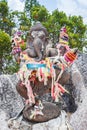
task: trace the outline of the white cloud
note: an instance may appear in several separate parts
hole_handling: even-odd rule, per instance
[[[8,0],[8,5],[12,11],[13,10],[23,11],[24,7],[24,3],[22,2],[20,1],[22,0]]]
[[[87,8],[87,1],[85,0],[77,0],[82,6],[86,6]]]
[[[68,16],[71,15],[77,15],[78,16],[79,15],[83,17],[83,20],[86,25],[87,23],[87,6],[86,8],[87,4],[86,0],[65,0],[67,1],[63,0],[57,0],[57,4],[59,11],[64,11]]]
[[[59,11],[63,11],[67,13],[67,15],[69,15],[73,13],[75,12],[73,11],[75,11],[77,6],[75,2],[76,1],[70,0],[65,0],[67,1],[63,0],[60,0],[58,1],[58,7]],[[60,5],[59,2],[60,1]]]

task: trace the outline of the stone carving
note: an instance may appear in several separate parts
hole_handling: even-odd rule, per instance
[[[13,56],[13,57],[17,63],[20,63],[20,57],[21,49],[19,45],[18,44],[18,38],[13,38],[17,40],[12,40],[12,52],[11,52]]]
[[[53,99],[54,102],[58,102],[60,96],[59,96],[61,92],[64,93],[69,93],[61,86],[64,85],[69,81],[70,75],[66,69],[66,68],[70,66],[75,59],[76,59],[77,49],[73,49],[68,52],[62,57],[51,57],[51,62],[49,57],[49,60],[48,58],[49,65],[50,67],[48,72],[48,67],[43,68],[43,67],[39,69],[40,68],[34,69],[37,67],[45,64],[38,64],[34,62],[34,64],[32,64],[29,62],[26,66],[26,64],[21,68],[19,72],[20,78],[19,83],[18,81],[17,87],[16,87],[19,94],[26,99],[27,102],[25,103],[29,104],[29,111],[25,107],[26,112],[23,113],[28,113],[24,115],[28,115],[30,116],[30,111],[34,111],[31,113],[31,117],[33,113],[34,114],[31,120],[34,121],[40,122],[41,121],[45,121],[48,119],[44,118],[44,114],[42,114],[44,110],[43,109],[39,109],[39,103],[37,103],[36,98],[37,95],[41,96],[40,97],[47,93],[51,93],[51,95]],[[37,107],[39,115],[41,114],[41,117],[40,115],[38,119],[37,117],[37,110],[33,108],[36,106]],[[44,103],[45,108],[47,109],[47,105],[49,109],[49,102],[48,104]],[[45,114],[48,111],[48,113],[51,113],[52,111],[53,110],[45,110]],[[53,119],[55,114],[57,115],[56,110],[53,115]],[[52,117],[50,116],[47,118],[51,119]],[[50,66],[52,63],[53,65],[54,66]],[[35,68],[31,68],[35,66],[36,66]],[[47,65],[47,61],[46,60],[46,65]],[[28,118],[26,116],[24,117]],[[61,68],[63,67],[64,69]],[[52,69],[52,74],[51,72]],[[43,106],[43,101],[42,104]],[[28,119],[30,119],[29,117]],[[46,73],[48,74],[45,74]],[[53,109],[53,106],[52,107]]]
[[[49,57],[49,56],[52,57],[50,56],[62,55],[62,56],[69,50],[70,50],[69,46],[68,45],[69,37],[67,33],[66,27],[62,27],[60,30],[59,41],[60,42],[56,44],[55,48],[49,47],[47,47],[46,55]]]
[[[44,53],[47,43],[47,41],[48,33],[45,27],[39,22],[38,22],[30,28],[30,34],[29,32],[30,35],[27,40],[27,49],[25,51],[28,55],[29,56],[33,58],[35,58],[36,61],[39,61],[43,59],[44,58],[44,54],[46,53]]]
[[[15,61],[18,63],[20,63],[20,54],[22,50],[21,47],[21,43],[23,46],[24,42],[21,37],[21,32],[16,32],[13,37],[11,43],[12,41],[12,46],[11,46],[12,48],[12,52],[11,52]]]
[[[66,70],[73,62],[76,59],[77,55],[77,49],[69,49],[66,53],[66,50],[65,52],[66,46],[60,46],[60,47],[62,54],[59,52],[58,51],[56,48],[52,48],[52,49],[51,52],[48,52],[51,48],[47,49],[47,45],[48,43],[47,38],[48,34],[46,28],[41,25],[41,23],[37,23],[32,27],[30,29],[30,36],[27,43],[27,49],[22,53],[25,55],[27,55],[26,60],[26,61],[22,67],[20,69],[18,73],[20,77],[20,78],[16,87],[16,88],[18,92],[22,97],[26,99],[26,105],[24,111],[23,109],[23,114],[24,118],[30,121],[38,122],[42,122],[47,121],[56,117],[60,114],[60,109],[57,108],[59,107],[55,105],[52,103],[48,102],[43,102],[43,100],[39,99],[47,93],[50,93],[53,101],[51,102],[59,102],[59,101],[65,92],[66,93],[69,95],[69,92],[61,85],[65,85],[68,81],[70,77],[70,75]],[[63,31],[61,35],[60,33],[60,40],[66,40],[61,38],[63,37],[66,38],[65,32],[64,31],[66,30],[61,30]],[[55,56],[54,52],[57,52],[56,55],[58,56]],[[46,55],[49,58],[45,58]],[[35,59],[35,60],[33,59],[34,57]],[[40,96],[39,97],[39,98],[36,97]],[[51,108],[51,109],[48,108],[52,107]],[[62,56],[59,55],[61,54]],[[51,115],[49,114],[52,113]],[[55,112],[54,110],[55,108]]]
[[[58,106],[55,104],[48,102],[43,102],[43,110],[41,111],[37,109],[40,109],[35,106],[34,107],[32,106],[27,105],[23,112],[23,114],[24,118],[28,120],[28,121],[39,122],[44,122],[54,118],[56,118],[60,115],[60,111],[59,106]]]

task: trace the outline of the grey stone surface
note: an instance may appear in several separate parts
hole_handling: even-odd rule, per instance
[[[7,118],[3,120],[6,120],[17,115],[21,110],[24,106],[22,99],[17,92],[15,86],[18,80],[17,76],[14,74],[13,76],[7,75],[0,75],[0,112],[2,111],[4,114],[2,115],[6,114],[7,115],[2,117],[5,118]],[[4,130],[4,128],[0,128],[0,130]],[[1,122],[0,123],[0,127],[2,127]],[[0,118],[1,118],[1,114],[0,113]]]
[[[73,84],[78,87],[76,87],[77,95],[77,99],[78,99],[80,100],[77,100],[78,106],[78,107],[77,111],[73,114],[72,113],[71,119],[70,121],[74,129],[75,130],[87,130],[87,54],[80,54],[80,55],[77,61],[76,62],[77,67],[75,66],[73,66],[72,70],[73,74],[72,72]]]
[[[73,130],[72,126],[70,125],[68,119],[67,115],[65,111],[61,111],[61,112],[60,116],[56,118],[43,123],[30,124],[26,122],[24,122],[22,121],[21,123],[14,120],[13,122],[13,126],[11,126],[11,130]]]
[[[1,108],[0,111],[0,130],[10,130],[8,127],[6,117],[7,119],[7,116],[5,112],[5,110],[4,112]]]
[[[80,53],[78,56],[78,60],[76,60],[76,64],[82,76],[84,81],[85,87],[87,87],[87,54],[82,53],[84,54]]]

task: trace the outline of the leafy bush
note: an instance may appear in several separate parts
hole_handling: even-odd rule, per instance
[[[5,32],[0,30],[0,59],[2,59],[5,55],[6,53],[6,55],[10,53],[11,49],[11,47],[10,36],[6,33]]]
[[[12,58],[9,58],[11,52],[11,42],[10,42],[10,36],[6,33],[5,32],[0,30],[0,72],[4,72],[4,68],[9,65],[10,62],[12,60]],[[5,66],[5,67],[4,66]]]

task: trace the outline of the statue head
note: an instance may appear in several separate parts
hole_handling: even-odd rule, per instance
[[[59,30],[66,33],[67,31],[65,26],[64,26]]]
[[[42,23],[38,21],[38,22],[35,23],[30,29],[30,36],[34,37],[32,38],[38,37],[42,38],[47,36],[48,34],[47,29],[41,24]]]

